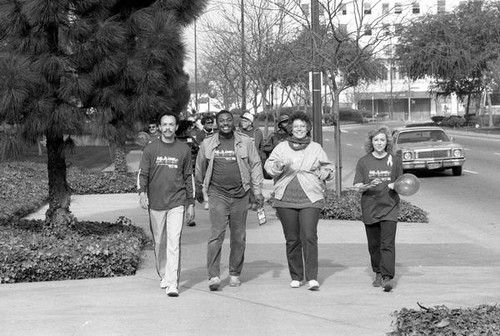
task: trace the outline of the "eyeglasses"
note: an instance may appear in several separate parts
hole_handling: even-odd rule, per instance
[[[149,126],[149,129],[154,129],[158,127],[155,126]]]

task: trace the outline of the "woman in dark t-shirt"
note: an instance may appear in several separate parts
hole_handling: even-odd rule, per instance
[[[372,285],[376,287],[383,287],[384,291],[391,291],[394,285],[393,280],[395,273],[395,240],[400,199],[394,188],[394,183],[399,176],[403,174],[402,162],[400,157],[392,153],[393,139],[388,127],[383,126],[369,132],[365,146],[367,154],[358,160],[354,182],[354,186],[362,195],[361,200],[362,220],[365,225],[372,270],[376,275]]]

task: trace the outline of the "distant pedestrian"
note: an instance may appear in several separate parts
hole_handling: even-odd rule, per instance
[[[381,126],[369,132],[365,144],[366,155],[360,158],[356,167],[356,172],[353,183],[355,188],[362,194],[361,198],[362,220],[365,226],[372,270],[375,274],[375,278],[372,284],[375,287],[381,287],[387,292],[392,290],[394,286],[393,279],[395,275],[395,262],[396,254],[395,241],[400,200],[399,196],[394,189],[394,181],[403,174],[401,158],[393,153],[393,140],[389,127]]]
[[[200,144],[205,138],[210,136],[214,134],[214,128],[213,130],[214,123],[214,119],[211,115],[202,116],[201,123],[203,127],[201,131],[197,132],[196,139],[197,143]]]
[[[272,151],[279,143],[284,141],[291,135],[291,131],[288,123],[290,117],[286,114],[281,114],[278,119],[278,130],[270,134],[263,144],[262,148],[267,158]]]
[[[191,155],[193,166],[193,171],[194,173],[194,168],[199,147],[198,143],[196,142],[195,138],[192,134],[192,128],[194,124],[194,121],[189,119],[181,119],[179,123],[178,127],[175,133],[177,139],[187,144],[191,151]],[[191,226],[196,226],[196,221],[195,223],[194,219],[190,221],[186,221],[188,226],[193,227]]]
[[[225,236],[228,225],[230,230],[229,286],[236,287],[241,285],[240,275],[242,271],[246,244],[246,222],[248,210],[250,189],[261,206],[263,202],[262,189],[263,178],[261,162],[256,149],[250,138],[234,130],[234,121],[233,116],[228,110],[222,110],[216,116],[216,121],[218,128],[218,133],[205,139],[201,144],[196,163],[196,182],[198,191],[203,186],[208,193],[209,199],[209,213],[211,224],[211,232],[208,242],[207,257],[208,281],[209,289],[213,291],[217,290],[221,287],[220,268],[221,251]]]
[[[264,139],[262,131],[257,127],[254,126],[254,115],[249,112],[245,112],[240,119],[240,132],[247,135],[252,139],[261,159],[263,159],[265,156],[262,150]]]
[[[149,143],[150,142],[161,137],[161,134],[158,128],[158,122],[155,120],[151,120],[148,126]]]
[[[304,277],[309,290],[318,290],[320,286],[318,280],[318,243],[317,228],[321,210],[324,203],[324,197],[325,181],[334,179],[334,168],[320,144],[312,141],[311,136],[312,123],[309,117],[303,112],[297,112],[291,116],[289,120],[293,134],[275,147],[265,164],[265,170],[274,178],[274,196],[272,201],[282,225],[286,243],[286,252],[291,280],[290,287],[299,288],[303,283]]]
[[[144,148],[138,175],[138,183],[141,208],[149,209],[150,226],[154,242],[156,269],[161,279],[160,286],[166,290],[167,295],[174,297],[179,295],[178,288],[180,269],[180,242],[185,210],[187,222],[194,220],[194,199],[191,151],[187,145],[174,137],[179,121],[178,116],[170,112],[163,115],[160,120],[161,138],[157,141],[153,141]]]

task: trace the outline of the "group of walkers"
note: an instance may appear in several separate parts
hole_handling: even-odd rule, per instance
[[[208,125],[193,142],[198,145],[195,153],[188,141],[184,141],[190,126],[184,127],[176,114],[166,113],[160,118],[159,136],[144,148],[138,175],[140,206],[149,211],[150,225],[154,243],[156,267],[161,280],[160,285],[170,297],[179,296],[180,245],[183,223],[192,223],[195,216],[194,201],[207,202],[211,227],[207,245],[207,269],[209,290],[216,291],[221,287],[221,251],[228,226],[230,231],[229,286],[240,287],[246,244],[246,219],[251,204],[261,207],[265,201],[261,190],[265,176],[273,179],[274,187],[272,203],[281,222],[284,234],[291,288],[298,288],[305,284],[310,291],[319,290],[318,271],[318,243],[317,226],[324,203],[323,194],[326,182],[335,178],[335,169],[321,145],[311,140],[312,123],[307,114],[300,112],[279,116],[278,129],[264,142],[261,130],[253,126],[254,116],[247,112],[241,116],[240,129],[236,130],[234,116],[228,110],[221,110],[214,118],[202,120],[202,124]],[[361,203],[374,279],[373,286],[383,287],[386,292],[392,290],[394,277],[396,220],[399,210],[399,198],[394,189],[394,182],[402,173],[401,159],[392,153],[392,139],[388,128],[382,127],[369,133],[366,146],[367,154],[359,160],[353,186],[362,193]],[[218,132],[213,132],[214,121]]]

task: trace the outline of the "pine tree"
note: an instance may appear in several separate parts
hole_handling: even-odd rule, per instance
[[[69,142],[65,135],[82,133],[91,120],[98,126],[93,132],[106,137],[122,157],[124,152],[120,151],[135,122],[146,122],[168,110],[179,113],[189,101],[188,77],[183,70],[185,51],[181,36],[182,29],[200,15],[208,0],[22,0],[0,0],[0,121],[19,126],[25,140],[34,141],[42,136],[46,136],[49,186],[49,208],[46,215],[48,224],[58,227],[66,227],[72,220],[70,209],[70,190],[66,177],[65,142]]]

